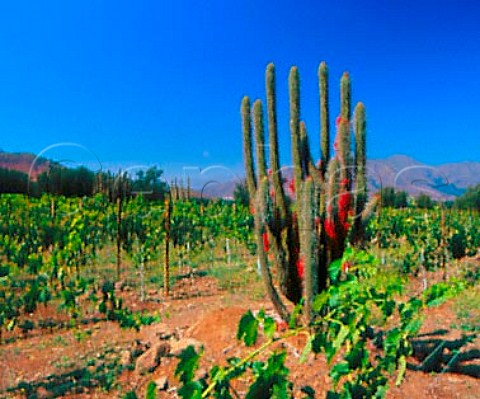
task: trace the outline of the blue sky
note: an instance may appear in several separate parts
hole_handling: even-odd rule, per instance
[[[2,2],[0,10],[0,148],[6,151],[28,151],[39,153],[50,146],[62,143],[74,143],[78,146],[58,146],[45,152],[46,157],[73,162],[92,162],[92,153],[105,165],[158,164],[166,169],[170,167],[224,165],[240,171],[242,163],[239,103],[245,93],[253,98],[264,98],[264,69],[271,60],[277,67],[278,106],[282,152],[285,163],[289,158],[287,81],[289,66],[298,65],[301,74],[302,115],[310,131],[312,146],[317,146],[319,129],[317,68],[320,61],[326,60],[330,69],[331,113],[337,113],[339,79],[344,69],[351,73],[354,101],[363,101],[367,108],[369,158],[381,158],[401,152],[431,164],[467,160],[480,161],[479,115],[480,103],[480,4],[475,1],[296,1],[87,1],[28,1]]]

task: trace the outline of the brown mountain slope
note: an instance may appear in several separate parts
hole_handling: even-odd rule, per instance
[[[0,151],[0,168],[15,170],[28,174],[30,173],[31,180],[36,180],[39,174],[47,170],[51,164],[51,162],[45,158],[39,157],[37,158],[35,154],[29,153],[12,153],[4,152]]]
[[[431,166],[404,155],[396,155],[383,159],[372,159],[367,162],[369,193],[375,193],[382,187],[393,187],[399,191],[405,191],[409,194],[415,196],[424,193],[435,199],[450,200],[463,193],[466,188],[480,183],[480,162],[462,162],[445,164],[437,166]],[[221,184],[208,186],[208,194],[212,197],[232,197],[236,182],[230,181]],[[284,177],[292,178],[288,170]]]
[[[450,200],[463,193],[466,188],[480,183],[480,162],[464,162],[452,163],[435,166],[424,164],[410,157],[403,155],[396,155],[385,159],[375,160],[370,160],[367,165],[370,191],[375,192],[381,187],[389,186],[394,188],[399,191],[405,191],[410,194],[416,196],[421,193],[425,193],[435,199]]]

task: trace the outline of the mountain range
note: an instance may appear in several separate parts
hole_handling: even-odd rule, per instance
[[[467,161],[463,162],[449,163],[433,166],[422,163],[406,155],[396,155],[383,159],[372,159],[367,161],[367,170],[369,193],[375,193],[383,187],[393,187],[398,191],[404,191],[413,196],[417,196],[421,193],[425,193],[435,200],[451,200],[460,195],[469,187],[480,183],[480,162]],[[30,171],[32,180],[36,179],[39,174],[47,170],[53,162],[45,158],[38,158],[32,153],[8,153],[0,150],[0,168],[17,170],[28,174]],[[230,180],[222,183],[214,184],[205,187],[205,196],[212,197],[232,197],[237,181]]]
[[[12,170],[16,170],[30,175],[31,180],[35,181],[37,179],[38,175],[48,170],[50,166],[54,163],[45,158],[41,157],[37,157],[35,154],[23,152],[21,153],[12,153],[6,152],[0,149],[0,168],[8,169]]]
[[[367,172],[369,193],[376,193],[383,187],[394,187],[396,191],[404,191],[413,196],[417,196],[422,193],[426,194],[436,200],[452,200],[463,193],[469,187],[480,183],[480,162],[473,162],[469,161],[443,164],[435,166],[425,164],[405,155],[394,155],[384,159],[372,159],[367,161]],[[205,190],[210,197],[232,197],[235,186],[238,182],[229,181],[224,183],[212,185]]]

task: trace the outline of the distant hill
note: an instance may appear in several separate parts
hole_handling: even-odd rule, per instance
[[[367,162],[369,193],[375,193],[382,187],[392,186],[398,191],[405,191],[409,194],[415,196],[424,193],[437,200],[451,200],[460,195],[469,187],[480,183],[480,162],[461,162],[444,164],[436,166],[427,165],[405,155],[396,155],[383,159],[372,159]],[[28,174],[31,169],[31,179],[35,181],[39,174],[47,170],[54,162],[42,157],[36,159],[36,155],[29,153],[11,153],[0,151],[0,168],[4,168],[23,172]],[[238,182],[233,180],[215,184],[209,184],[202,193],[203,197],[216,198],[231,198]]]
[[[367,164],[369,187],[371,193],[379,190],[382,185],[384,187],[389,186],[393,187],[398,191],[405,191],[411,195],[416,196],[421,193],[425,193],[435,199],[450,200],[463,193],[467,187],[475,185],[480,183],[480,162],[463,162],[444,164],[436,166],[431,166],[420,162],[410,157],[403,155],[395,155],[385,159],[368,160]]]
[[[395,155],[384,159],[372,159],[367,162],[369,193],[375,193],[382,187],[394,187],[398,191],[405,191],[409,194],[415,196],[424,193],[437,200],[452,200],[463,193],[469,187],[480,183],[480,162],[463,162],[443,164],[438,166],[432,166],[424,164],[410,157],[403,155]],[[212,185],[206,190],[211,197],[232,197],[236,182],[230,181],[220,184]]]
[[[41,157],[37,158],[35,154],[29,153],[11,153],[0,151],[0,168],[2,168],[19,171],[28,174],[31,170],[31,174],[30,178],[34,181],[37,179],[38,175],[47,170],[52,163],[52,162],[45,158]]]

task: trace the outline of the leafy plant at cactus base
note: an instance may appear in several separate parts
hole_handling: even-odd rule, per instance
[[[224,399],[234,398],[234,380],[247,378],[250,382],[245,398],[292,398],[295,392],[302,391],[307,399],[315,396],[312,387],[297,387],[288,379],[289,371],[285,364],[287,353],[278,343],[292,336],[303,335],[306,342],[299,362],[306,361],[310,354],[325,354],[329,367],[329,375],[333,384],[326,398],[379,398],[384,396],[388,388],[388,378],[396,371],[396,384],[401,384],[407,365],[407,357],[412,354],[411,338],[417,334],[422,322],[422,308],[439,304],[453,294],[465,288],[456,284],[441,283],[433,286],[421,296],[412,298],[404,302],[397,300],[404,289],[404,281],[379,272],[379,261],[365,252],[348,248],[343,257],[330,265],[329,274],[332,283],[329,288],[314,298],[312,305],[315,316],[309,323],[301,324],[301,304],[297,305],[288,324],[288,330],[280,332],[276,321],[261,311],[254,315],[250,310],[240,319],[237,338],[243,340],[246,346],[254,346],[258,341],[260,327],[264,336],[264,342],[244,357],[227,359],[228,366],[213,366],[206,377],[194,380],[195,371],[199,366],[202,354],[189,347],[180,354],[176,373],[183,384],[177,393],[184,399],[191,399],[212,397]],[[348,263],[348,272],[343,266]]]

